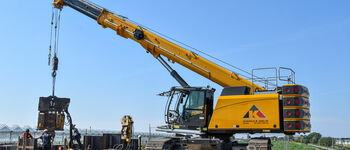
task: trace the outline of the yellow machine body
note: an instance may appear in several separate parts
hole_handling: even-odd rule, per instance
[[[272,129],[276,130],[280,130],[280,111],[279,94],[265,94],[261,95],[241,95],[219,96],[218,100],[209,124],[209,130],[236,130],[240,131],[249,130],[263,130],[268,133]]]
[[[54,7],[62,10],[63,6],[68,6],[90,17],[95,20],[104,28],[108,28],[116,31],[117,35],[134,41],[140,44],[145,50],[162,63],[166,63],[162,57],[166,57],[169,62],[173,63],[177,63],[225,88],[236,87],[248,87],[248,93],[227,95],[220,96],[214,110],[212,108],[212,100],[210,103],[210,108],[204,107],[202,111],[204,115],[192,122],[204,122],[197,129],[214,133],[220,132],[227,133],[258,133],[265,132],[288,133],[293,134],[296,132],[310,132],[309,96],[308,89],[303,86],[294,84],[295,82],[289,76],[287,80],[277,74],[277,68],[275,77],[266,79],[276,79],[276,88],[272,90],[267,89],[263,86],[259,86],[254,80],[254,76],[252,75],[253,79],[249,80],[244,78],[232,70],[228,70],[213,62],[195,53],[193,48],[184,48],[182,44],[144,27],[125,17],[111,12],[106,9],[83,0],[54,0]],[[286,81],[288,84],[278,87],[277,80]],[[200,115],[197,108],[191,115]],[[294,80],[294,71],[291,70]]]

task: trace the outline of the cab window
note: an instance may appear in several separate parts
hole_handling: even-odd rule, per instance
[[[204,105],[204,91],[191,91],[187,101],[186,106],[185,108],[188,109],[201,109],[199,110],[203,109]]]

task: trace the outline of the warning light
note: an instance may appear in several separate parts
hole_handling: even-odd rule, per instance
[[[299,88],[297,87],[295,87],[294,90],[295,93],[298,93],[299,92]]]
[[[287,101],[286,99],[286,103],[289,104],[292,102],[288,99]]]
[[[295,102],[296,105],[299,105],[300,102],[298,98],[296,98],[294,102]]]
[[[291,114],[291,112],[288,111],[287,114],[289,117]]]
[[[287,125],[289,128],[293,126],[291,125],[293,124],[289,123]]]
[[[300,128],[300,122],[296,122],[296,127],[299,128]]]
[[[299,117],[300,116],[300,112],[301,111],[297,110],[295,111],[295,115]]]
[[[291,89],[287,88],[285,90],[287,93],[291,91],[289,90]]]

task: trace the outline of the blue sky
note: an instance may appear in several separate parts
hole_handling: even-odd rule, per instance
[[[293,68],[296,72],[296,82],[306,86],[310,89],[312,131],[321,132],[324,136],[349,137],[350,118],[349,113],[350,100],[347,94],[350,89],[349,71],[350,41],[350,2],[345,0],[333,1],[318,0],[298,1],[212,1],[188,0],[167,1],[157,0],[145,1],[137,0],[133,1],[93,0],[98,4],[181,41],[246,70],[254,68],[281,66]],[[71,98],[70,110],[74,121],[82,128],[94,128],[120,130],[120,117],[126,114],[133,115],[136,131],[147,131],[149,123],[154,126],[163,124],[165,99],[155,95],[177,84],[163,67],[139,45],[129,40],[119,37],[112,30],[104,29],[93,20],[67,7],[63,11],[62,17],[59,56],[60,60],[56,92],[58,96]],[[48,96],[51,92],[51,71],[47,64],[51,10],[51,1],[34,1],[29,3],[18,0],[3,1],[0,10],[0,123],[36,126],[38,100],[40,96]],[[220,94],[222,87],[178,65],[172,65],[191,85],[202,86],[209,85],[217,89],[216,96]]]

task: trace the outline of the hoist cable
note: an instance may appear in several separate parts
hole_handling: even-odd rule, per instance
[[[56,56],[57,41],[57,19],[58,21],[57,16],[58,12],[57,14],[57,9],[55,9],[55,15],[56,13],[55,18],[55,27],[53,28],[55,28],[54,43],[54,55]]]
[[[50,66],[51,57],[51,53],[53,52],[51,52],[52,46],[52,34],[53,26],[54,22],[53,24],[54,18],[54,7],[52,7],[52,10],[51,23],[50,38],[49,48],[48,61],[48,65]]]
[[[53,71],[51,75],[52,75],[52,96],[56,95],[55,94],[55,89],[56,75],[57,75],[56,71],[58,68],[58,60],[57,56],[58,52],[58,48],[59,34],[60,24],[61,10],[58,11],[57,8],[54,12],[54,25],[55,23],[54,31],[55,29],[54,38],[54,56],[52,62],[52,69]],[[52,33],[50,39],[50,41],[52,37]]]
[[[61,14],[61,10],[59,10],[58,18],[57,23],[58,24],[57,31],[57,38],[56,41],[57,39],[56,53],[58,53],[59,38],[60,32],[60,24]]]

